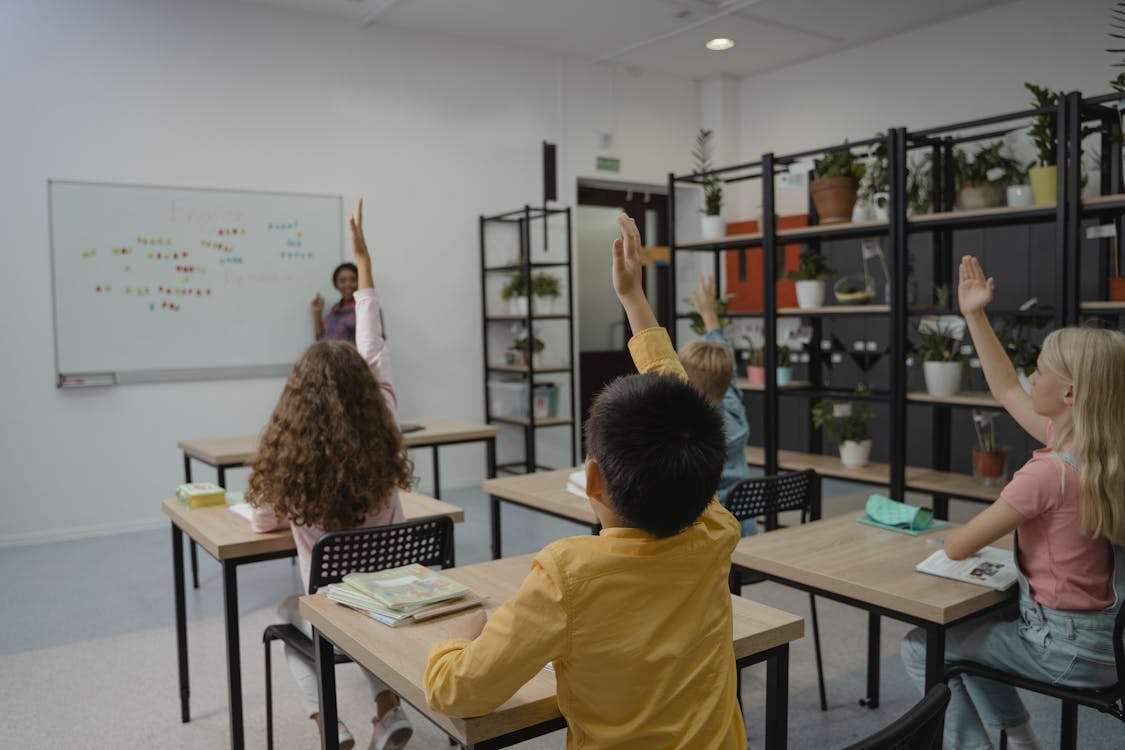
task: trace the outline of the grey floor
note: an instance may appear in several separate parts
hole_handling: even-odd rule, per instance
[[[171,581],[170,530],[161,530],[0,550],[0,652],[0,747],[143,747],[208,748],[229,746],[219,565],[200,551],[200,589],[188,592],[189,643],[192,684],[192,723],[179,723]],[[818,600],[830,711],[819,711],[811,638],[794,643],[791,651],[789,737],[791,748],[838,748],[876,731],[909,708],[919,697],[907,681],[896,651],[907,626],[884,619],[881,704],[876,710],[857,705],[865,690],[866,614],[834,602]],[[281,598],[299,589],[296,570],[287,559],[240,567],[238,577],[247,748],[265,747],[260,631],[275,619],[273,608]],[[583,527],[511,506],[503,507],[504,555],[534,552],[553,539],[586,532]],[[478,489],[447,490],[443,499],[466,508],[466,521],[457,527],[457,558],[460,565],[489,559],[488,500]],[[276,659],[274,685],[277,748],[311,748],[316,740],[280,659]],[[367,699],[345,697],[364,693],[361,676],[340,669],[341,712],[363,748],[369,735]],[[763,665],[744,670],[743,696],[751,745],[761,747],[765,673]],[[1125,730],[1112,720],[1083,709],[1080,715],[1080,746],[1094,748],[1125,747]],[[745,589],[742,595],[808,617],[807,595],[765,582]],[[861,507],[867,493],[857,485],[825,481],[825,514],[852,513]],[[1030,695],[1027,702],[1041,737],[1049,748],[1057,743],[1058,706],[1052,702]],[[414,712],[414,748],[448,748],[443,735]],[[521,744],[525,748],[564,748],[566,735],[561,732]],[[954,503],[954,517],[972,515],[980,506]]]

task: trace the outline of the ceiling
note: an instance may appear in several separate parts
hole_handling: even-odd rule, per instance
[[[748,76],[807,60],[999,5],[1013,0],[763,0],[239,0],[332,16],[353,24],[454,35],[492,43],[554,53],[690,78],[701,78],[719,75]],[[705,49],[704,42],[717,36],[735,40],[735,48],[719,53]]]

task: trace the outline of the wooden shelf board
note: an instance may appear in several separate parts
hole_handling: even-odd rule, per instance
[[[562,417],[548,417],[546,418],[536,418],[534,426],[538,427],[547,426],[569,425],[572,424],[572,420]],[[491,421],[514,425],[527,426],[532,426],[532,419],[525,417],[506,417],[492,416]]]
[[[812,469],[822,476],[882,486],[889,486],[890,466],[882,463],[870,463],[863,467],[856,469],[845,467],[835,455],[815,454],[786,450],[778,450],[778,461],[780,468],[786,470],[797,470]],[[944,494],[956,497],[990,501],[997,498],[1001,490],[999,486],[984,486],[971,476],[957,473],[939,471],[922,467],[906,467],[905,476],[906,488],[911,490]],[[747,446],[745,453],[748,464],[759,466],[764,464],[765,450],[759,446]]]
[[[547,320],[568,320],[570,316],[565,313],[554,313],[550,314],[520,315],[507,314],[490,315],[485,319],[489,321],[503,322],[522,321],[532,319],[536,321]]]
[[[908,392],[906,397],[908,401],[946,404],[970,406],[982,408],[1003,408],[988,392],[972,392],[968,391],[960,392],[953,396],[935,396],[923,391]]]
[[[1044,204],[1013,207],[1005,206],[981,209],[941,212],[917,215],[907,219],[908,226],[953,220],[957,221],[990,218],[1014,217],[1024,214],[1033,214],[1055,209],[1055,204]]]
[[[1125,311],[1125,301],[1112,301],[1099,300],[1095,301],[1085,301],[1080,303],[1080,309],[1086,311]]]
[[[809,308],[797,308],[787,307],[778,309],[778,315],[786,316],[815,315],[870,315],[889,314],[891,306],[884,304],[873,304],[851,305],[840,304]]]
[[[804,227],[778,230],[776,234],[778,238],[787,240],[814,235],[827,235],[837,233],[847,233],[868,230],[887,229],[890,223],[886,220],[869,220],[861,222],[844,222],[828,224],[821,224]]]
[[[1125,194],[1111,194],[1092,197],[1082,199],[1082,208],[1103,207],[1117,205],[1125,208]]]
[[[737,380],[737,389],[747,391],[765,391],[765,385],[753,384],[745,377],[739,377]],[[811,388],[813,384],[809,381],[792,381],[788,384],[778,386],[779,390],[799,390]]]
[[[490,371],[514,373],[530,373],[531,369],[527,366],[523,365],[502,365],[497,364],[487,366]],[[570,368],[566,366],[538,366],[533,369],[536,374],[551,373],[565,373],[570,371]]]
[[[698,240],[676,243],[676,249],[695,249],[706,248],[713,245],[721,244],[745,242],[745,243],[760,244],[763,238],[761,232],[753,233],[733,235],[728,235],[721,238],[705,240]]]

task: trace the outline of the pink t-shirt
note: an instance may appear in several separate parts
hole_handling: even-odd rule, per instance
[[[1048,446],[1034,451],[1032,458],[1017,472],[1001,494],[1001,499],[1026,518],[1018,527],[1020,562],[1034,599],[1043,606],[1055,609],[1088,611],[1101,610],[1114,604],[1112,547],[1106,539],[1093,539],[1081,532],[1079,506],[1079,473],[1074,467],[1053,453],[1054,429],[1048,424]]]

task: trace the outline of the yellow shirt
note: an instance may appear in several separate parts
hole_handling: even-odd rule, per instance
[[[483,715],[498,707],[551,660],[555,666],[560,710],[568,722],[568,748],[675,748],[744,750],[747,740],[737,699],[731,606],[727,583],[731,552],[739,538],[739,523],[714,500],[691,526],[676,536],[660,539],[634,528],[604,528],[599,536],[572,537],[552,543],[535,556],[530,573],[513,599],[498,608],[476,640],[450,639],[431,647],[424,683],[427,701],[433,708],[455,716]],[[664,329],[647,329],[629,343],[639,371],[683,374]]]

